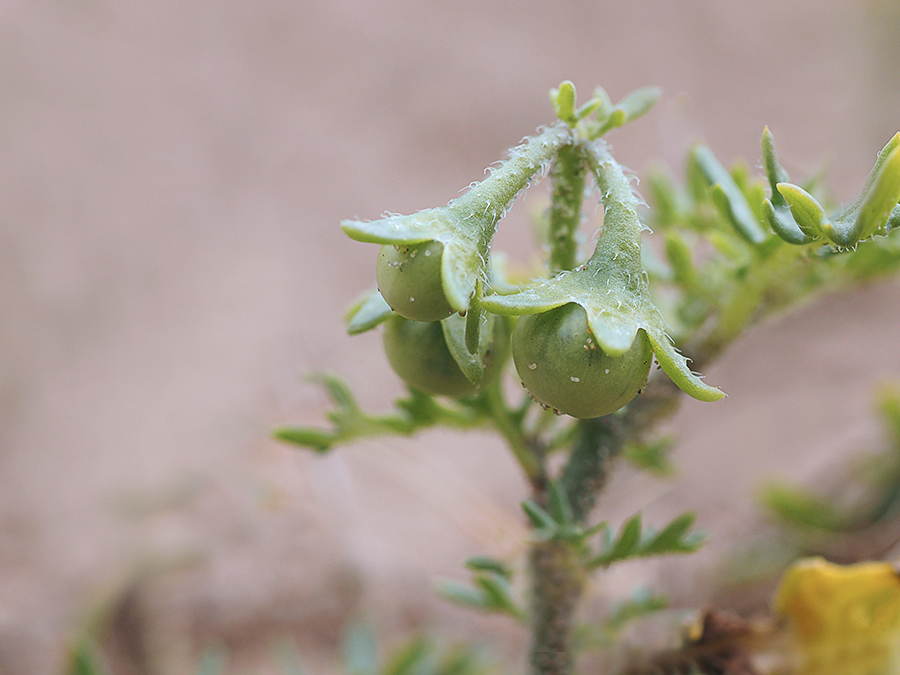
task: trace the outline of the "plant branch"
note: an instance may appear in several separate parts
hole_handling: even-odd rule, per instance
[[[533,485],[543,484],[546,478],[545,469],[539,455],[528,441],[522,432],[521,423],[516,421],[513,414],[505,403],[500,381],[488,386],[483,395],[490,411],[490,416],[494,424],[503,436],[529,481]]]
[[[586,168],[576,148],[570,144],[561,147],[550,171],[552,190],[551,206],[549,212],[549,241],[551,249],[549,264],[551,274],[571,269],[577,264],[577,245],[575,235],[581,220],[581,210],[585,185]]]

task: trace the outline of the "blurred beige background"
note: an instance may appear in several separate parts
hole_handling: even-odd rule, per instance
[[[378,350],[378,335],[347,338],[340,319],[349,300],[371,284],[376,248],[348,241],[337,226],[341,219],[415,210],[447,202],[524,136],[552,118],[546,91],[571,78],[584,98],[600,83],[616,100],[633,88],[655,83],[666,91],[655,112],[610,138],[622,161],[640,174],[658,157],[677,169],[690,141],[704,139],[725,161],[738,155],[759,166],[758,140],[764,123],[774,131],[784,163],[797,177],[827,166],[839,199],[854,195],[881,146],[900,128],[899,3],[818,1],[536,2],[211,1],[3,0],[0,4],[0,674],[57,673],[67,639],[111,598],[123,598],[122,672],[186,673],[204,644],[226,644],[233,654],[228,672],[274,672],[268,650],[272,636],[292,635],[315,672],[328,672],[342,626],[355,616],[373,619],[388,642],[418,626],[458,638],[488,632],[500,654],[514,655],[524,636],[502,620],[477,621],[432,599],[429,588],[436,575],[462,576],[460,563],[468,554],[520,554],[522,481],[496,440],[429,433],[416,442],[372,441],[317,459],[269,441],[268,430],[281,422],[322,423],[328,401],[300,375],[325,368],[346,377],[369,409],[382,409],[399,390]],[[678,483],[660,483],[623,471],[603,505],[614,518],[646,506],[663,514],[686,504],[699,510],[721,549],[753,512],[752,496],[763,477],[784,471],[813,476],[843,451],[868,447],[878,434],[869,412],[873,385],[899,375],[900,283],[890,281],[827,300],[747,336],[707,377],[731,395],[717,406],[687,403],[672,426],[680,436]],[[520,235],[506,229],[497,245],[527,258]]]

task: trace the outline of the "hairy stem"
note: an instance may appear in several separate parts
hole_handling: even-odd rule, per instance
[[[612,460],[620,454],[627,440],[632,439],[675,411],[680,395],[676,385],[667,377],[655,377],[622,415],[613,415],[579,422],[577,435],[569,459],[562,472],[560,483],[569,500],[575,522],[585,524],[608,477]],[[532,640],[530,650],[531,675],[568,675],[573,671],[570,644],[575,613],[583,591],[586,574],[574,550],[564,541],[537,542],[532,548],[530,560],[532,579]],[[534,491],[532,499],[543,506],[547,505],[548,495],[545,487]]]
[[[472,185],[471,189],[460,197],[450,202],[448,206],[469,216],[488,216],[487,221],[493,225],[499,220],[519,192],[528,186],[534,176],[543,171],[561,147],[570,142],[570,133],[567,126],[560,124],[542,130],[539,135],[529,138],[526,142],[510,151],[510,158],[494,169],[486,179]]]
[[[585,184],[586,168],[577,149],[570,144],[560,148],[555,161],[550,170],[550,178],[552,186],[552,198],[549,216],[550,270],[552,274],[573,268],[577,262],[577,245],[575,235],[581,220],[581,211]]]
[[[545,470],[538,452],[530,445],[522,432],[521,425],[515,420],[504,399],[500,383],[497,382],[487,388],[484,393],[494,424],[503,436],[526,476],[532,485],[545,484]]]
[[[531,611],[532,621],[532,641],[530,651],[531,673],[545,675],[568,675],[572,668],[572,661],[570,645],[572,622],[575,610],[582,593],[584,582],[584,571],[568,543],[552,540],[534,545],[530,557],[530,566],[533,582],[533,591]]]

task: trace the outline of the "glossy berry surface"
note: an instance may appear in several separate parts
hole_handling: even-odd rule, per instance
[[[408,319],[423,322],[438,321],[447,317],[454,311],[446,299],[442,285],[441,264],[443,245],[435,240],[419,244],[405,245],[386,245],[382,247],[378,257],[376,275],[378,288],[385,300],[395,312]]]
[[[441,322],[429,322],[411,321],[395,315],[384,324],[383,343],[387,358],[393,370],[409,386],[429,394],[460,398],[474,395],[479,390],[465,376],[448,348]],[[485,368],[482,387],[498,379],[509,353],[510,337],[506,318],[488,316],[493,328],[493,339],[484,356]]]
[[[589,329],[585,310],[578,303],[569,303],[543,313],[524,316],[519,319],[513,332],[512,351],[516,369],[522,382],[536,401],[549,408],[579,418],[595,418],[615,412],[631,401],[646,383],[652,359],[652,349],[646,332],[639,330],[630,348],[622,356],[610,356],[597,345]]]

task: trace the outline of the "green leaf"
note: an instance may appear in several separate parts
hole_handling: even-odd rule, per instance
[[[484,592],[492,610],[509,614],[521,620],[526,619],[526,614],[515,602],[512,598],[512,588],[507,578],[495,574],[477,575],[474,580]]]
[[[549,513],[536,503],[527,499],[522,501],[521,505],[523,510],[537,530],[556,530],[559,524]]]
[[[617,108],[624,110],[626,121],[630,122],[644,115],[652,109],[662,94],[661,88],[651,86],[635,90],[630,93],[618,103]]]
[[[492,572],[508,579],[512,577],[513,572],[509,565],[495,558],[483,556],[478,556],[467,559],[464,566],[475,572]]]
[[[697,145],[690,152],[690,161],[699,175],[703,176],[708,185],[713,202],[719,210],[745,240],[753,244],[760,244],[765,240],[766,236],[744,195],[729,172],[725,170],[708,147]]]
[[[776,187],[778,192],[782,195],[789,206],[797,226],[805,236],[814,239],[825,237],[831,239],[830,235],[833,231],[833,225],[827,216],[823,208],[815,198],[799,186],[789,183],[779,183]]]
[[[550,504],[551,513],[554,521],[561,524],[571,524],[574,520],[572,507],[567,494],[559,481],[552,481],[549,488]]]
[[[828,501],[801,489],[780,484],[771,484],[764,489],[762,496],[762,501],[766,508],[783,521],[796,526],[834,531],[839,531],[845,528],[847,524],[847,518]]]
[[[483,590],[478,588],[452,580],[442,580],[437,584],[436,591],[440,596],[449,601],[459,605],[469,607],[483,611],[490,610],[490,603]]]
[[[664,372],[671,378],[679,388],[693,398],[706,402],[712,402],[720,400],[725,397],[725,393],[719,389],[704,383],[699,375],[694,373],[689,367],[687,358],[676,350],[670,338],[665,335],[660,339],[654,333],[647,333],[657,359]]]
[[[691,537],[686,537],[696,519],[696,514],[689,512],[683,514],[675,519],[660,532],[656,534],[641,546],[641,556],[657,555],[671,553],[681,553],[695,551],[701,544],[704,538],[698,534]]]
[[[893,444],[896,445],[896,449],[900,452],[900,390],[895,386],[886,386],[881,389],[878,394],[877,400],[879,415],[883,424],[887,427],[887,431]]]
[[[670,600],[662,596],[652,594],[647,588],[638,588],[632,594],[630,598],[616,605],[606,621],[607,626],[614,631],[620,630],[630,621],[667,608]]]
[[[611,561],[628,557],[634,553],[641,538],[641,515],[638,513],[626,522],[621,529],[617,538],[609,555]]]
[[[608,528],[604,529],[602,537],[603,541],[599,555],[588,562],[588,568],[606,567],[618,561],[634,556],[641,539],[641,517],[639,513],[630,519],[621,527],[617,536],[613,538]]]
[[[789,206],[775,207],[769,199],[763,200],[763,210],[766,221],[777,236],[789,243],[796,245],[802,245],[815,241],[815,238],[804,233],[799,227],[794,219]],[[783,197],[778,193],[783,202]]]
[[[481,301],[483,294],[484,285],[482,279],[477,279],[473,296],[470,300],[469,304],[469,308],[466,315],[465,334],[465,345],[466,349],[470,355],[479,355],[479,339],[482,325],[485,321],[485,312],[481,305]]]
[[[66,675],[107,675],[108,671],[104,666],[101,659],[100,651],[94,639],[87,635],[83,635],[72,648],[68,655],[68,662],[66,671]]]
[[[405,645],[393,655],[382,671],[382,675],[431,675],[436,669],[437,665],[435,651],[424,638],[418,637]]]
[[[619,561],[634,557],[645,557],[668,554],[693,552],[703,543],[704,537],[701,533],[688,533],[695,519],[694,513],[685,513],[675,519],[660,532],[655,532],[650,528],[646,528],[642,533],[641,516],[637,514],[625,523],[614,540],[606,537],[598,555],[588,561],[587,568],[606,567]]]
[[[325,386],[331,398],[340,411],[359,413],[360,409],[350,388],[339,378],[333,375],[327,374],[310,375],[308,379],[313,382],[317,382]]]
[[[883,151],[876,166],[877,170],[871,184],[867,186],[862,204],[860,206],[854,230],[858,233],[858,240],[865,239],[883,229],[892,211],[900,201],[900,134],[896,134]]]
[[[393,311],[376,288],[363,294],[352,303],[345,316],[348,334],[355,335],[368,331],[386,320],[392,315]]]
[[[473,309],[471,314],[479,318],[485,324],[476,330],[476,336],[479,340],[476,351],[472,353],[469,349],[468,340],[470,336],[468,316],[452,315],[441,322],[444,338],[451,355],[466,377],[471,382],[477,387],[481,385],[485,370],[485,356],[492,343],[494,317],[488,319],[480,306]]]
[[[900,228],[900,204],[899,204],[893,208],[885,226],[885,235],[893,230]]]
[[[558,118],[570,125],[574,125],[577,121],[575,110],[576,92],[573,82],[567,80],[561,83],[559,87],[551,90],[550,95],[552,105]]]
[[[665,249],[666,257],[674,273],[674,281],[683,288],[687,290],[693,289],[696,285],[697,279],[697,273],[692,258],[692,251],[685,239],[679,233],[669,232],[665,240]]]
[[[330,449],[337,439],[337,435],[333,432],[321,429],[309,427],[281,427],[273,430],[273,435],[276,439],[296,445],[306,447],[320,453],[324,453]]]
[[[623,451],[623,458],[637,467],[659,476],[669,476],[674,473],[674,469],[668,457],[670,451],[674,443],[672,437],[666,437],[647,443],[627,443]]]
[[[800,245],[812,242],[814,238],[806,234],[800,229],[795,221],[788,204],[778,189],[778,184],[789,182],[790,178],[788,173],[779,163],[775,147],[774,138],[767,126],[763,130],[761,142],[763,162],[770,188],[770,199],[763,200],[763,214],[773,231],[782,239],[792,244]]]

